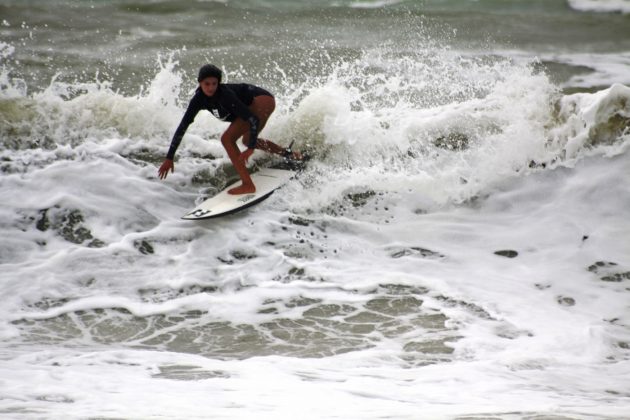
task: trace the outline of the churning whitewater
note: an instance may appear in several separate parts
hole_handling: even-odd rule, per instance
[[[588,73],[579,66],[590,57],[572,52],[536,57],[526,50],[498,53],[456,47],[457,33],[442,25],[431,33],[431,16],[382,12],[405,2],[341,2],[342,17],[328,21],[349,37],[311,50],[286,50],[287,56],[258,65],[244,52],[243,65],[223,63],[229,82],[267,82],[279,105],[262,134],[285,146],[292,141],[312,157],[302,172],[263,203],[231,216],[193,223],[179,217],[238,178],[219,140],[227,124],[202,111],[179,147],[175,172],[161,182],[156,172],[193,91],[197,66],[213,58],[207,51],[191,61],[186,47],[162,49],[143,65],[145,81],[130,89],[134,75],[126,69],[67,77],[72,61],[51,64],[57,71],[37,87],[33,71],[39,64],[21,57],[42,31],[60,42],[63,31],[34,22],[3,21],[8,41],[0,41],[0,197],[0,293],[0,414],[9,418],[191,418],[345,419],[488,418],[620,419],[630,414],[630,87],[621,77],[624,56],[602,51],[611,63],[593,65]],[[344,25],[362,18],[381,24],[400,18],[406,28],[399,41],[359,48]],[[128,19],[186,13],[167,2],[140,5]],[[249,169],[283,165],[283,160],[257,151]],[[256,2],[247,16],[260,25],[274,23]],[[228,29],[217,23],[229,50],[241,48]],[[161,27],[166,38],[186,37],[183,27]],[[16,26],[36,34],[11,42]],[[298,19],[315,11],[284,5]],[[237,16],[242,11],[234,5],[209,2]],[[119,40],[146,39],[147,35],[121,32]],[[575,2],[571,6],[588,10],[590,2]]]

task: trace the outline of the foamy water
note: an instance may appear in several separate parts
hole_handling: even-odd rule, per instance
[[[233,216],[201,222],[184,221],[179,218],[203,199],[221,189],[236,176],[218,140],[226,125],[203,112],[190,128],[178,152],[175,173],[161,182],[156,173],[191,92],[190,69],[179,61],[184,51],[159,55],[138,93],[116,89],[112,77],[69,81],[60,74],[41,89],[31,89],[16,67],[16,47],[2,43],[0,187],[0,290],[4,299],[0,311],[0,412],[8,418],[267,418],[271,419],[560,418],[565,419],[630,418],[630,184],[630,90],[621,76],[625,63],[621,54],[615,67],[593,64],[591,76],[558,86],[539,66],[540,58],[520,52],[491,55],[460,52],[429,40],[408,49],[385,45],[340,57],[312,52],[308,64],[318,63],[311,77],[295,77],[295,68],[268,65],[267,78],[276,82],[277,110],[263,133],[281,144],[294,143],[313,156],[302,173],[263,203]],[[595,62],[591,55],[566,54],[554,62]],[[282,163],[257,151],[251,168]],[[232,82],[248,77],[247,69],[227,69]],[[576,93],[562,92],[561,87],[596,87]],[[397,2],[376,2],[369,7],[384,7]]]
[[[620,12],[624,14],[630,13],[630,2],[626,0],[567,0],[570,7],[576,10],[583,11],[587,11],[603,13]]]

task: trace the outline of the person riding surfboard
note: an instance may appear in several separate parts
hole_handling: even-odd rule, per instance
[[[275,108],[275,98],[271,93],[260,87],[245,83],[236,84],[222,83],[222,71],[217,67],[211,64],[205,64],[199,69],[198,80],[199,85],[192,98],[182,119],[173,136],[166,158],[160,167],[158,173],[160,179],[165,179],[169,172],[174,172],[174,165],[173,160],[177,149],[188,127],[194,120],[200,110],[209,110],[215,117],[231,123],[221,137],[221,142],[238,174],[243,184],[229,190],[229,194],[247,194],[255,192],[256,188],[246,167],[247,161],[256,148],[261,150],[296,160],[302,160],[302,154],[289,148],[284,148],[270,141],[257,137]],[[242,137],[243,144],[248,147],[242,153],[236,143]]]

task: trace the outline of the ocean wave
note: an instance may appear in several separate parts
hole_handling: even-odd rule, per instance
[[[0,413],[18,418],[159,418],[246,418],[255,412],[271,418],[416,418],[420,412],[428,418],[621,418],[628,413],[630,365],[630,193],[629,84],[623,73],[623,42],[606,25],[623,28],[624,16],[595,17],[572,11],[561,2],[427,1],[358,12],[348,7],[358,0],[264,0],[203,2],[56,1],[53,8],[13,0],[1,32],[9,37],[0,46],[0,333]],[[174,172],[161,181],[156,173],[194,89],[197,67],[207,60],[224,67],[229,82],[253,82],[273,91],[278,106],[261,136],[310,152],[311,158],[296,176],[262,203],[231,216],[192,223],[179,217],[238,177],[218,139],[227,124],[202,111],[190,127],[177,153]],[[250,160],[251,170],[283,164],[281,159],[257,151]],[[503,47],[522,51],[498,53],[486,30],[499,26]],[[542,63],[532,57],[532,49],[545,52]],[[569,82],[555,83],[553,68]]]
[[[350,8],[361,9],[376,9],[403,3],[404,0],[378,0],[374,1],[357,1],[350,3]]]
[[[29,410],[50,418],[107,414],[119,417],[227,417],[284,407],[287,400],[310,401],[313,417],[410,418],[418,413],[418,395],[426,396],[420,411],[431,416],[514,418],[514,413],[620,416],[626,412],[630,327],[627,299],[630,264],[629,184],[623,180],[630,162],[630,88],[618,83],[595,92],[564,95],[535,64],[499,57],[465,56],[438,47],[402,52],[385,49],[318,63],[331,71],[298,80],[282,77],[282,67],[271,75],[281,80],[274,91],[279,106],[262,135],[313,152],[304,170],[270,198],[247,212],[199,223],[179,220],[196,203],[222,189],[235,174],[217,137],[227,125],[202,112],[182,142],[174,173],[162,182],[156,172],[191,92],[175,60],[164,60],[139,93],[127,94],[111,89],[111,80],[67,82],[56,78],[40,92],[27,92],[7,64],[1,95],[0,208],[0,335],[2,341],[0,411],[20,416]],[[273,159],[257,152],[254,165],[274,165]],[[197,402],[206,399],[211,386],[213,411]],[[452,403],[453,383],[465,398]],[[296,416],[291,406],[284,417]],[[312,395],[326,396],[315,404]]]
[[[562,63],[589,70],[572,76],[563,84],[566,87],[589,89],[606,87],[616,83],[620,83],[630,85],[630,76],[628,69],[630,66],[630,53],[573,53],[571,54],[544,54],[539,57],[542,59],[547,59],[554,62]]]
[[[579,11],[590,12],[609,13],[614,12],[626,14],[630,13],[630,1],[626,0],[568,0],[568,3],[571,8]]]
[[[577,158],[595,149],[607,154],[611,147],[626,143],[628,111],[623,105],[628,96],[627,88],[619,84],[596,93],[563,96],[544,73],[538,71],[529,63],[517,63],[508,58],[469,57],[429,48],[424,52],[402,55],[381,51],[366,53],[355,60],[334,64],[330,74],[297,83],[287,82],[283,90],[276,92],[279,107],[263,134],[284,145],[296,140],[295,146],[311,151],[318,163],[312,167],[330,174],[364,172],[365,182],[377,189],[409,188],[397,180],[402,172],[406,174],[414,188],[420,190],[436,203],[464,202],[498,180]],[[152,164],[159,161],[182,114],[188,92],[182,93],[183,80],[173,57],[159,60],[159,69],[146,88],[136,95],[125,95],[111,89],[108,81],[71,83],[54,80],[42,91],[29,95],[17,88],[21,82],[5,78],[8,88],[3,90],[0,117],[5,123],[1,130],[6,161],[3,166],[5,172],[20,172],[19,161],[10,157],[10,150],[53,150],[60,147],[76,148],[85,143],[108,143],[127,158],[144,154],[143,161]],[[218,139],[224,124],[202,113],[191,127],[178,156],[185,158],[223,155],[219,142],[204,139]],[[330,194],[340,195],[350,185],[340,177],[326,181],[327,175],[322,175],[321,185],[325,185]],[[592,114],[592,102],[609,104],[599,107],[595,118]],[[329,194],[321,194],[323,207]],[[580,133],[576,132],[577,119],[582,126]]]
[[[580,93],[565,96],[559,100],[559,125],[550,131],[553,141],[561,143],[567,157],[575,157],[581,149],[597,147],[599,145],[610,145],[614,148],[619,147],[630,140],[630,88],[620,84],[616,84],[608,88],[592,94]]]

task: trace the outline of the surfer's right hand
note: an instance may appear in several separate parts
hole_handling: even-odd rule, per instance
[[[165,179],[167,176],[169,171],[174,173],[174,164],[172,160],[170,159],[165,159],[158,171],[159,177],[161,179]]]

